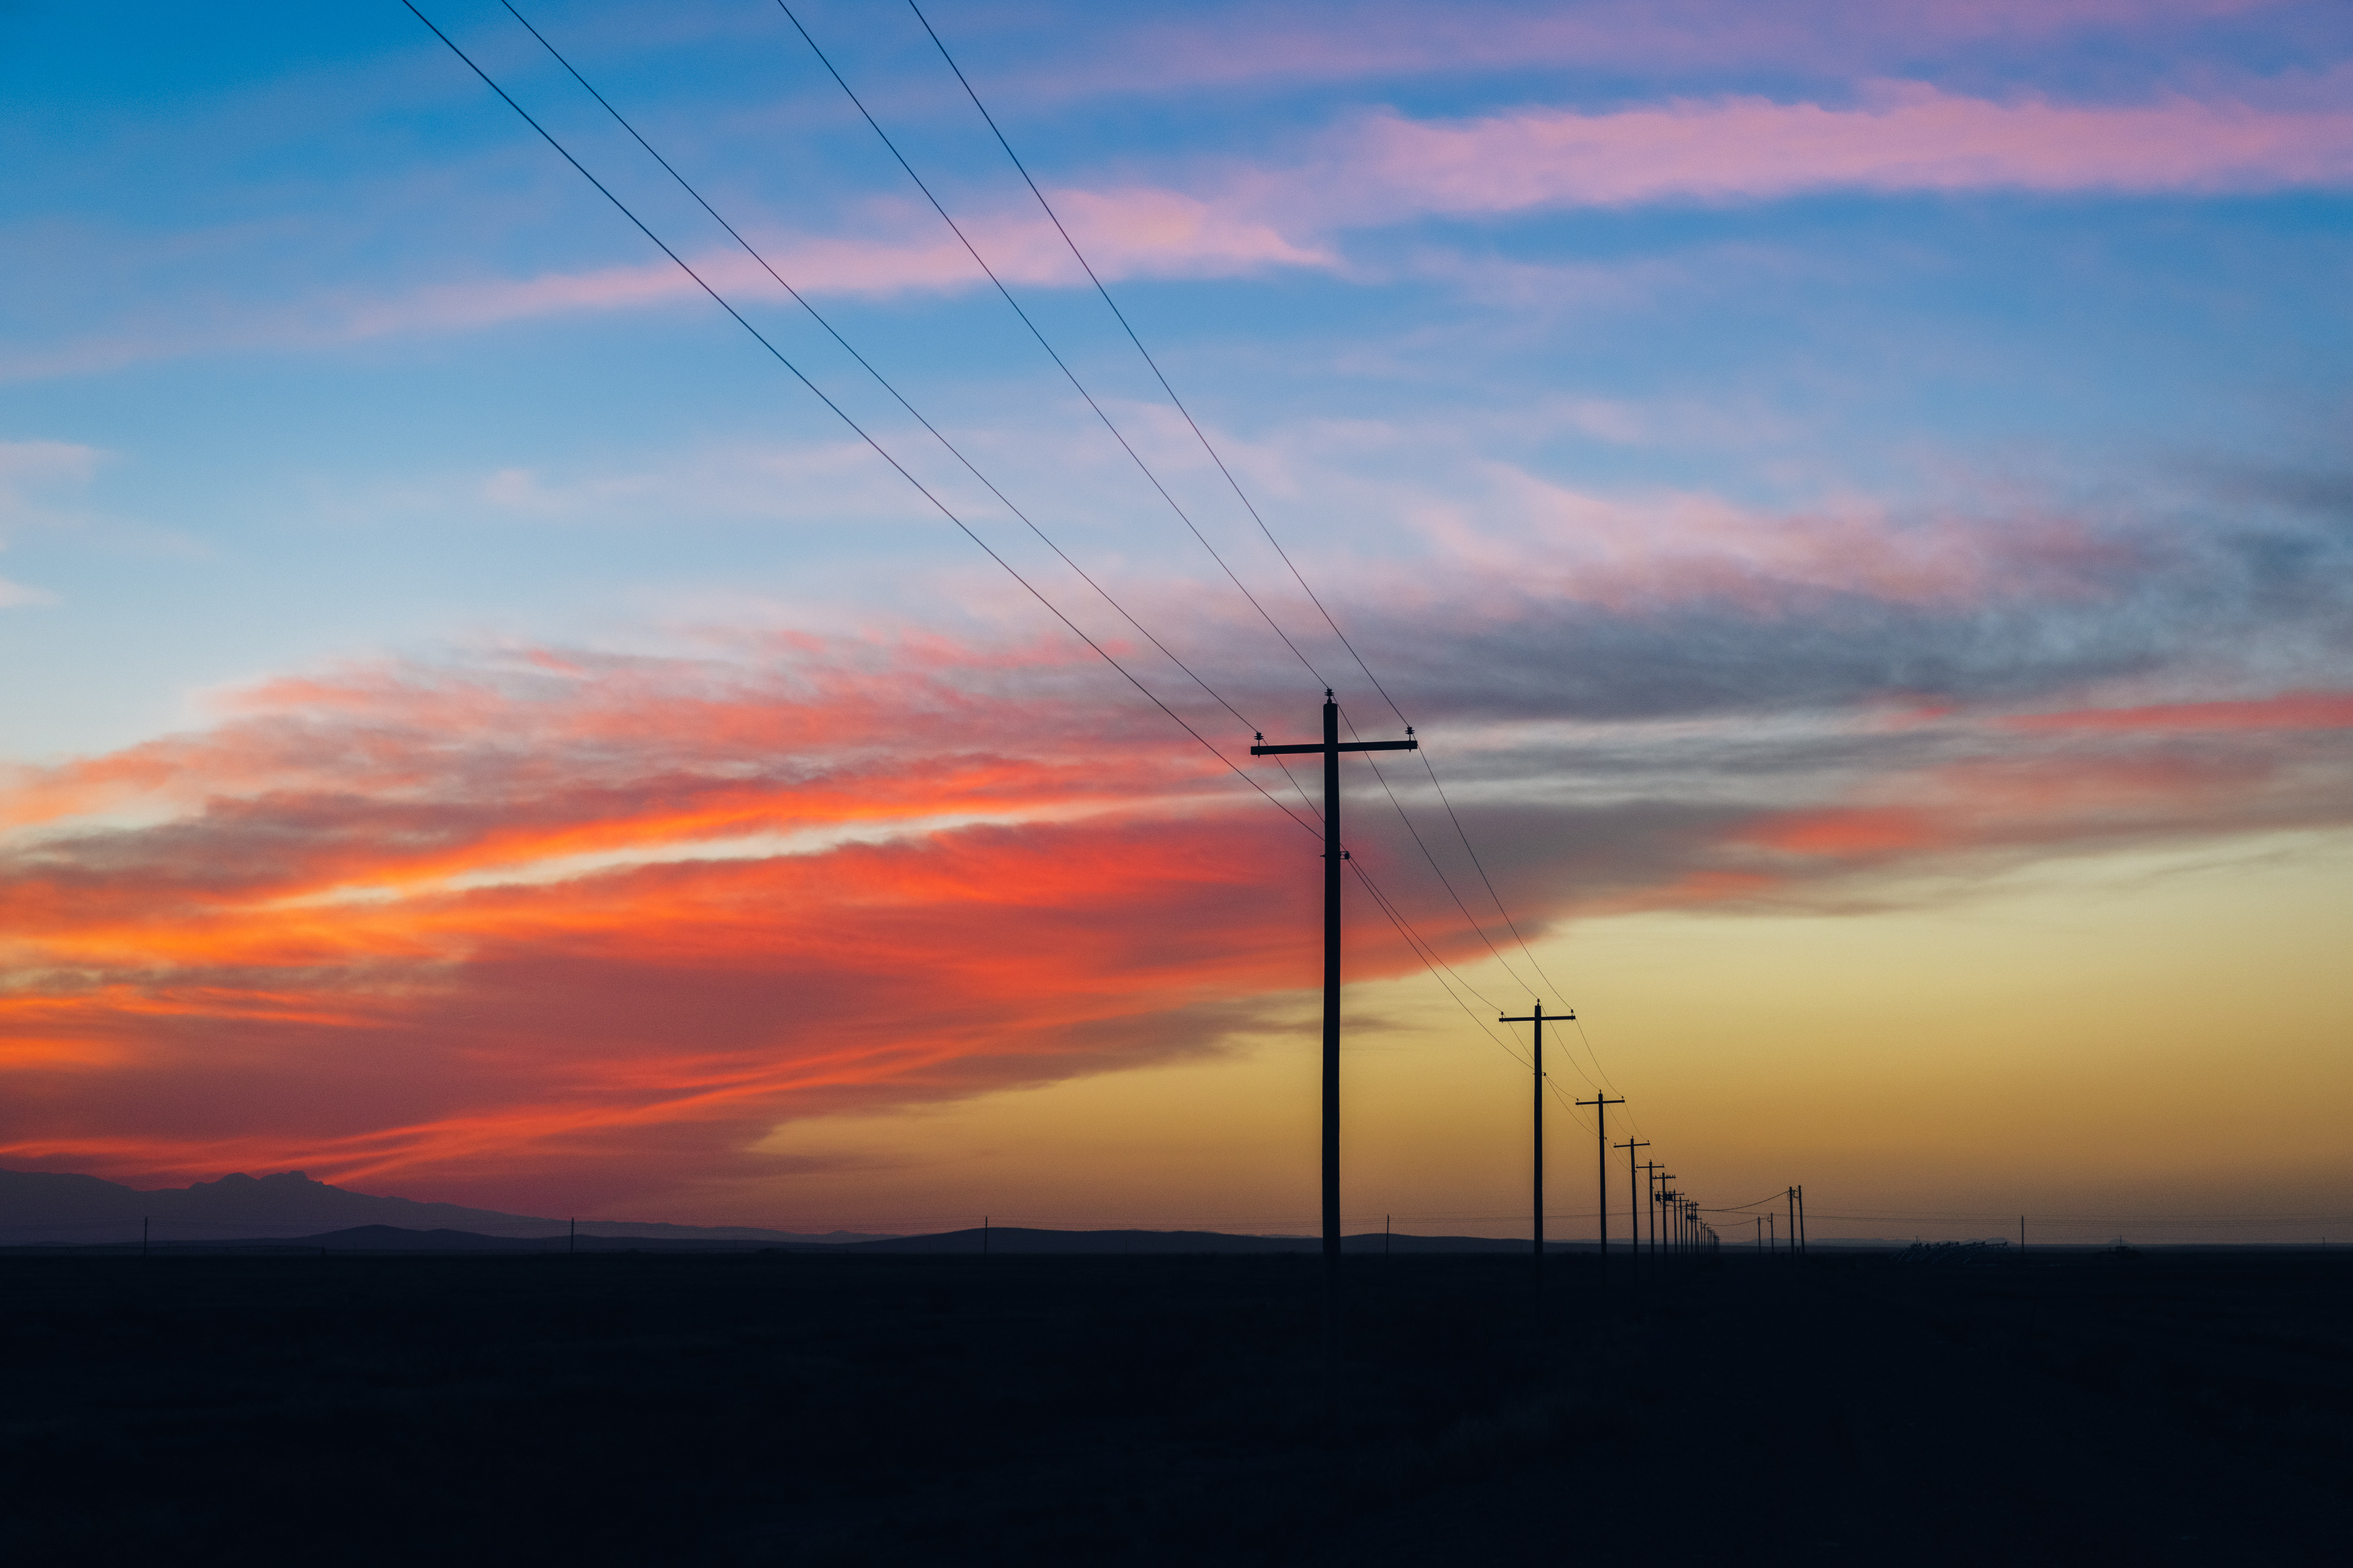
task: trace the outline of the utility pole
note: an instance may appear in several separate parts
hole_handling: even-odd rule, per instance
[[[1534,1005],[1533,1015],[1515,1017],[1498,1016],[1501,1023],[1530,1022],[1533,1026],[1533,1205],[1532,1249],[1540,1280],[1544,1245],[1545,1184],[1544,1179],[1544,1093],[1546,1086],[1542,1054],[1545,1015],[1540,998]],[[1565,1016],[1556,1015],[1556,1021],[1563,1017],[1574,1021],[1573,1010]]]
[[[1805,1200],[1801,1183],[1795,1189],[1797,1210],[1797,1233],[1798,1251],[1801,1257],[1806,1253]]]
[[[1794,1257],[1799,1229],[1797,1220],[1797,1190],[1794,1185],[1787,1189],[1792,1257]]]
[[[1648,1141],[1630,1141],[1619,1146],[1626,1148],[1629,1153],[1630,1258],[1639,1268],[1641,1242],[1641,1230],[1634,1190],[1635,1175],[1638,1169],[1633,1152],[1636,1148],[1648,1146]]]
[[[1609,1148],[1606,1131],[1606,1106],[1612,1103],[1624,1103],[1623,1097],[1610,1099],[1598,1088],[1596,1100],[1574,1102],[1579,1106],[1591,1105],[1597,1109],[1597,1131],[1599,1140],[1597,1152],[1599,1245],[1601,1271],[1600,1279],[1607,1283],[1607,1154]]]
[[[1646,1173],[1646,1192],[1649,1218],[1649,1238],[1651,1261],[1655,1264],[1658,1255],[1659,1231],[1656,1193],[1661,1164],[1656,1162],[1644,1162],[1642,1168]]]
[[[1339,1167],[1342,860],[1345,856],[1340,835],[1339,754],[1344,752],[1418,750],[1409,727],[1405,741],[1341,742],[1338,737],[1339,710],[1328,687],[1322,710],[1322,742],[1313,744],[1265,745],[1261,732],[1251,749],[1252,756],[1321,753],[1324,825],[1324,995],[1322,1044],[1321,1145],[1323,1247],[1324,1263],[1326,1357],[1335,1370],[1337,1362],[1336,1293],[1341,1255],[1341,1223]]]

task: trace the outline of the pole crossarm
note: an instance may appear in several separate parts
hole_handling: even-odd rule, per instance
[[[1330,751],[1346,752],[1385,751],[1419,750],[1418,739],[1393,742],[1365,742],[1276,745],[1254,744],[1250,749],[1250,755],[1322,753]]]

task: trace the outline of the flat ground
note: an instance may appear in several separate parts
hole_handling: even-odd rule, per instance
[[[1349,1258],[1343,1373],[1329,1401],[1319,1347],[1319,1265],[1310,1258],[823,1258],[804,1255],[431,1258],[0,1258],[0,1552],[13,1561],[900,1563],[1443,1563],[1458,1562],[2340,1563],[2353,1559],[2353,1256],[2251,1251],[2096,1259],[2084,1254],[1947,1270],[1857,1258],[1670,1268],[1638,1287],[1620,1260],[1602,1289],[1590,1258],[1553,1259],[1539,1308],[1525,1259]]]

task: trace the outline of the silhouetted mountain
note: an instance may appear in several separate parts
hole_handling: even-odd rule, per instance
[[[138,1241],[143,1219],[155,1241],[301,1238],[355,1226],[388,1226],[409,1232],[448,1230],[486,1237],[541,1237],[565,1233],[569,1221],[350,1192],[293,1171],[258,1178],[240,1173],[183,1188],[140,1190],[85,1174],[0,1170],[0,1245],[85,1245]],[[876,1239],[871,1233],[798,1234],[755,1227],[706,1227],[652,1222],[584,1220],[578,1223],[582,1237],[631,1237],[700,1242],[744,1241],[770,1244],[851,1242]]]

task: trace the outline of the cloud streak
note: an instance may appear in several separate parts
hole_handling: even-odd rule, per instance
[[[1851,101],[1776,100],[1754,95],[1681,96],[1598,110],[1546,104],[1464,119],[1419,119],[1385,109],[1308,135],[1293,154],[1208,164],[1161,180],[1064,181],[1048,193],[1106,279],[1233,278],[1293,268],[1350,273],[1349,235],[1422,222],[1567,209],[1769,202],[1836,190],[1883,195],[1986,192],[2237,195],[2353,184],[2353,113],[2173,92],[2139,103],[2081,103],[2030,95],[1994,100],[1907,79],[1867,81]],[[696,300],[700,290],[666,260],[441,282],[375,297],[345,292],[182,315],[174,324],[16,349],[0,359],[0,377],[22,379],[106,369],[142,359],[255,348],[314,350],[407,332],[465,332],[560,316],[665,308]],[[811,296],[880,298],[970,291],[986,280],[958,243],[925,212],[896,197],[862,206],[842,233],[794,232],[735,215],[788,280]],[[1084,279],[1058,238],[1034,210],[1017,205],[967,214],[965,229],[1007,282],[1041,289],[1079,288]],[[705,247],[690,253],[696,268],[741,304],[774,297],[774,284],[740,251]]]
[[[1745,97],[1680,100],[1602,113],[1544,108],[1445,123],[1384,112],[1346,135],[1318,184],[1336,221],[1367,224],[1433,215],[1503,214],[1547,207],[1618,207],[1668,201],[1757,202],[1833,189],[1889,194],[1986,191],[2242,193],[2353,184],[2353,113],[2265,110],[2240,103],[2176,100],[2142,106],[2072,105],[2041,100],[1999,102],[1947,92],[1924,82],[1873,83],[1852,108]]]
[[[511,1205],[592,1189],[646,1203],[691,1176],[759,1174],[776,1127],[817,1116],[944,1100],[1201,1053],[1291,1025],[1314,973],[1313,842],[1140,705],[1122,706],[1077,649],[784,636],[698,660],[533,649],[456,665],[370,665],[284,679],[231,695],[213,727],[0,780],[1,1068],[17,1088],[0,1110],[0,1154],[149,1179],[276,1166]],[[1621,910],[1852,903],[1924,868],[2353,820],[2340,787],[2353,701],[2339,689],[2070,705],[2077,666],[1931,700],[1890,677],[1882,618],[2047,607],[2096,616],[2120,602],[2068,528],[1931,531],[1927,567],[1886,565],[1867,516],[1783,524],[1802,548],[1714,514],[1657,521],[1671,559],[1574,604],[1556,585],[1524,584],[1528,616],[1693,647],[1694,614],[1715,628],[1701,656],[1755,669],[1758,647],[1850,637],[1882,674],[1830,696],[1800,668],[1697,721],[1639,693],[1596,704],[1573,680],[1452,694],[1446,673],[1493,625],[1493,586],[1474,563],[1409,605],[1423,650],[1392,673],[1432,700],[1424,721],[1525,931]],[[1361,860],[1442,956],[1472,964],[1492,937],[1466,923],[1365,777],[1352,836]],[[1358,980],[1415,973],[1419,961],[1368,906],[1357,909],[1349,963]],[[1522,668],[1553,668],[1533,618],[1510,628]],[[1392,778],[1449,860],[1431,798]],[[2105,578],[2161,571],[2161,551],[2111,560]],[[2040,579],[2008,562],[2057,561]]]

